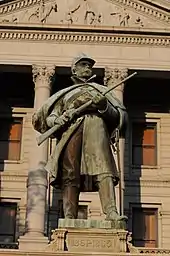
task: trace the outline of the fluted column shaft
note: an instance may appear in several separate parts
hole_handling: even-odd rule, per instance
[[[119,202],[120,214],[123,215],[124,213],[124,192],[125,188],[124,183],[124,164],[125,146],[125,139],[124,137],[120,137],[119,142],[119,150],[120,170],[120,180],[119,187],[120,185],[119,196]],[[107,87],[111,87],[115,84],[119,82],[128,76],[128,69],[124,68],[115,68],[115,69],[105,67],[105,85],[109,86]],[[123,103],[124,84],[125,83],[123,83],[113,90],[113,91],[116,97]]]
[[[31,148],[29,166],[27,186],[27,197],[26,220],[26,234],[32,236],[44,236],[45,217],[46,203],[47,181],[47,173],[43,167],[47,160],[48,154],[48,141],[45,142],[40,146],[37,145],[36,136],[39,134],[32,129],[31,144]],[[51,78],[54,74],[56,68],[48,66],[32,65],[33,80],[35,85],[35,89],[34,108],[35,110],[42,106],[44,102],[48,99],[50,95],[51,83]]]

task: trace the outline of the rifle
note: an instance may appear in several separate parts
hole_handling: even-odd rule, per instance
[[[40,145],[55,132],[61,128],[61,125],[59,124],[57,124],[55,125],[44,133],[40,135],[37,139],[38,146]],[[81,112],[85,109],[92,104],[92,100],[91,100],[87,102],[76,109],[70,110],[67,111],[68,116],[70,116],[70,121],[76,116],[80,115]]]
[[[61,125],[59,124],[57,124],[55,125],[44,133],[40,135],[37,139],[38,146],[40,145],[47,139],[55,132],[61,128]],[[93,100],[89,100],[89,101],[85,103],[76,109],[70,110],[67,111],[68,116],[70,117],[70,121],[74,118],[76,117],[74,116],[79,116],[81,112],[82,112],[89,106],[93,103]],[[117,87],[121,84],[123,83],[138,73],[136,72],[133,73],[124,79],[120,81],[115,85],[112,87],[108,89],[103,93],[101,93],[101,96],[104,96],[109,92]],[[94,88],[90,83],[89,86],[93,87]]]

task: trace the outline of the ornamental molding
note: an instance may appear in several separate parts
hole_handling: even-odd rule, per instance
[[[1,7],[0,5],[0,15],[3,14],[11,13],[12,12],[26,8],[32,6],[39,4],[42,1],[40,0],[17,0],[19,1],[14,1],[10,3],[4,4],[3,3]]]
[[[166,255],[170,254],[170,250],[169,248],[165,249],[167,248],[150,248],[138,247],[138,252],[144,254],[148,254],[152,255],[155,254],[153,255],[157,254],[161,255],[165,254]]]
[[[112,33],[108,33],[78,32],[63,32],[59,31],[55,32],[33,31],[28,31],[4,29],[0,28],[0,40],[5,41],[7,40],[12,41],[20,41],[41,42],[66,43],[95,44],[111,45],[114,44],[126,44],[126,46],[131,45],[147,45],[156,46],[169,47],[170,43],[170,34],[165,35],[158,34],[160,35],[150,35],[130,34],[126,34]]]

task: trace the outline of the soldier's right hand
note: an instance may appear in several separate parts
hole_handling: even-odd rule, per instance
[[[69,117],[63,114],[64,115],[59,116],[61,117],[56,118],[54,122],[56,126],[57,123],[60,127],[62,127],[66,124],[68,123],[69,119]]]

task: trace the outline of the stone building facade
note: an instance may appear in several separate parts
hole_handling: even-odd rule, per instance
[[[100,0],[18,0],[10,1],[1,0],[0,5],[0,87],[0,185],[0,241],[1,247],[18,246],[17,239],[21,248],[31,248],[36,241],[37,248],[47,244],[50,237],[51,230],[57,226],[57,219],[62,216],[62,204],[60,191],[53,191],[48,184],[48,174],[36,170],[41,167],[42,161],[46,161],[55,143],[51,141],[44,143],[41,147],[37,147],[36,134],[32,127],[31,120],[32,113],[52,94],[62,88],[71,84],[69,77],[72,58],[82,51],[96,59],[95,71],[98,81],[109,86],[135,71],[138,74],[115,90],[118,98],[126,105],[129,115],[129,124],[125,140],[120,138],[121,182],[121,188],[117,187],[117,203],[120,211],[129,217],[128,228],[133,234],[133,242],[136,246],[143,247],[169,248],[170,230],[170,119],[170,87],[170,18],[169,14],[170,2],[166,0]],[[98,193],[82,193],[80,197],[79,218],[103,219]]]

